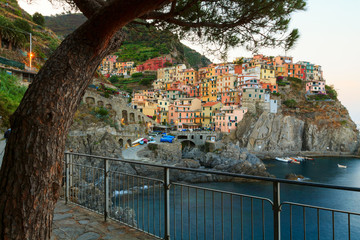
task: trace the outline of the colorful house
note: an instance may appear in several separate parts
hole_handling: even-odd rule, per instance
[[[213,118],[211,118],[215,115],[215,111],[219,110],[222,106],[222,103],[220,102],[207,102],[202,105],[202,117],[201,115],[202,121],[202,126],[205,127],[209,127],[207,128],[213,127]]]

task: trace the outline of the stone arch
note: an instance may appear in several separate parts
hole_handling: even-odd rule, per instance
[[[94,105],[95,103],[95,99],[92,97],[86,97],[85,102],[89,105]]]
[[[131,142],[132,143],[130,138],[129,140],[128,138],[127,143],[130,148],[132,146]]]
[[[135,114],[131,112],[130,115],[129,121],[133,123],[134,121],[135,123]]]
[[[110,104],[106,104],[106,108],[110,110],[112,109],[112,105]]]
[[[104,102],[102,101],[98,101],[97,104],[99,107],[103,107],[104,106]]]
[[[120,149],[121,148],[125,147],[124,146],[124,142],[123,139],[120,138],[118,142],[119,142]]]
[[[196,147],[196,145],[193,141],[189,140],[185,140],[181,142],[182,146],[182,149],[188,148],[192,148]]]
[[[128,124],[128,115],[126,110],[122,110],[122,123],[124,124]]]

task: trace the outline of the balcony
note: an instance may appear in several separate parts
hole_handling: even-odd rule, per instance
[[[66,152],[65,156],[64,169],[64,199],[67,204],[73,203],[79,206],[74,208],[71,212],[80,211],[80,206],[89,209],[102,217],[113,224],[113,220],[156,238],[166,239],[280,239],[280,235],[284,239],[318,239],[331,239],[356,239],[360,234],[358,223],[360,214],[347,209],[335,209],[324,206],[325,202],[318,202],[318,206],[302,203],[304,195],[290,201],[281,201],[286,195],[281,193],[281,189],[287,190],[297,188],[311,189],[312,192],[319,194],[325,191],[337,191],[339,195],[348,190],[353,194],[360,192],[360,188],[336,186],[311,182],[303,182],[216,171],[152,164],[148,162],[126,160]],[[264,192],[259,196],[249,194],[251,187],[237,192],[170,180],[173,175],[184,174],[185,172],[198,174],[224,176],[231,178],[236,182],[240,180],[260,181]],[[142,172],[146,173],[149,167],[153,175],[147,176],[122,172],[127,164],[136,165],[143,168]],[[116,226],[105,224],[100,226],[105,232],[120,231]],[[87,221],[94,221],[87,218],[75,222],[92,227]],[[122,235],[120,239],[131,239]],[[55,215],[55,221],[59,219],[59,215]],[[69,210],[60,210],[60,214]]]

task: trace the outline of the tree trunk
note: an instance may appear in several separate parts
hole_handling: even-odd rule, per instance
[[[99,11],[72,34],[66,38],[36,76],[26,93],[20,105],[10,120],[12,131],[6,149],[0,172],[0,239],[50,239],[54,208],[58,198],[62,175],[62,161],[64,156],[65,142],[74,114],[91,79],[98,65],[102,59],[117,47],[122,40],[123,35],[116,32],[135,18],[153,9],[165,0],[133,0],[125,3],[129,5],[125,8],[115,1]]]

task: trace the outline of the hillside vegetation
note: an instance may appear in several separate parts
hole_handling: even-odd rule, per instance
[[[135,61],[137,65],[142,63],[148,59],[164,55],[171,55],[174,60],[178,63],[184,63],[194,68],[206,66],[212,62],[209,59],[181,43],[177,36],[167,31],[159,31],[152,27],[148,27],[140,25],[135,28],[125,28],[127,35],[127,37],[120,49],[115,54],[119,56],[119,61]],[[45,17],[45,25],[59,35],[66,36],[72,32],[87,19],[81,14],[67,14],[65,15],[58,15],[47,17]]]
[[[14,112],[17,108],[27,88],[19,85],[20,80],[14,76],[10,75],[4,71],[0,71],[0,117],[1,115],[0,122],[0,128],[8,127],[10,126],[9,119]]]
[[[29,66],[30,35],[31,32],[32,36],[32,47],[34,55],[32,62],[35,67],[40,68],[61,42],[57,35],[47,28],[36,23],[39,23],[35,17],[35,22],[32,16],[19,7],[17,1],[11,0],[0,0],[0,35],[2,36],[3,44],[8,46],[0,49],[0,57],[16,61]]]

